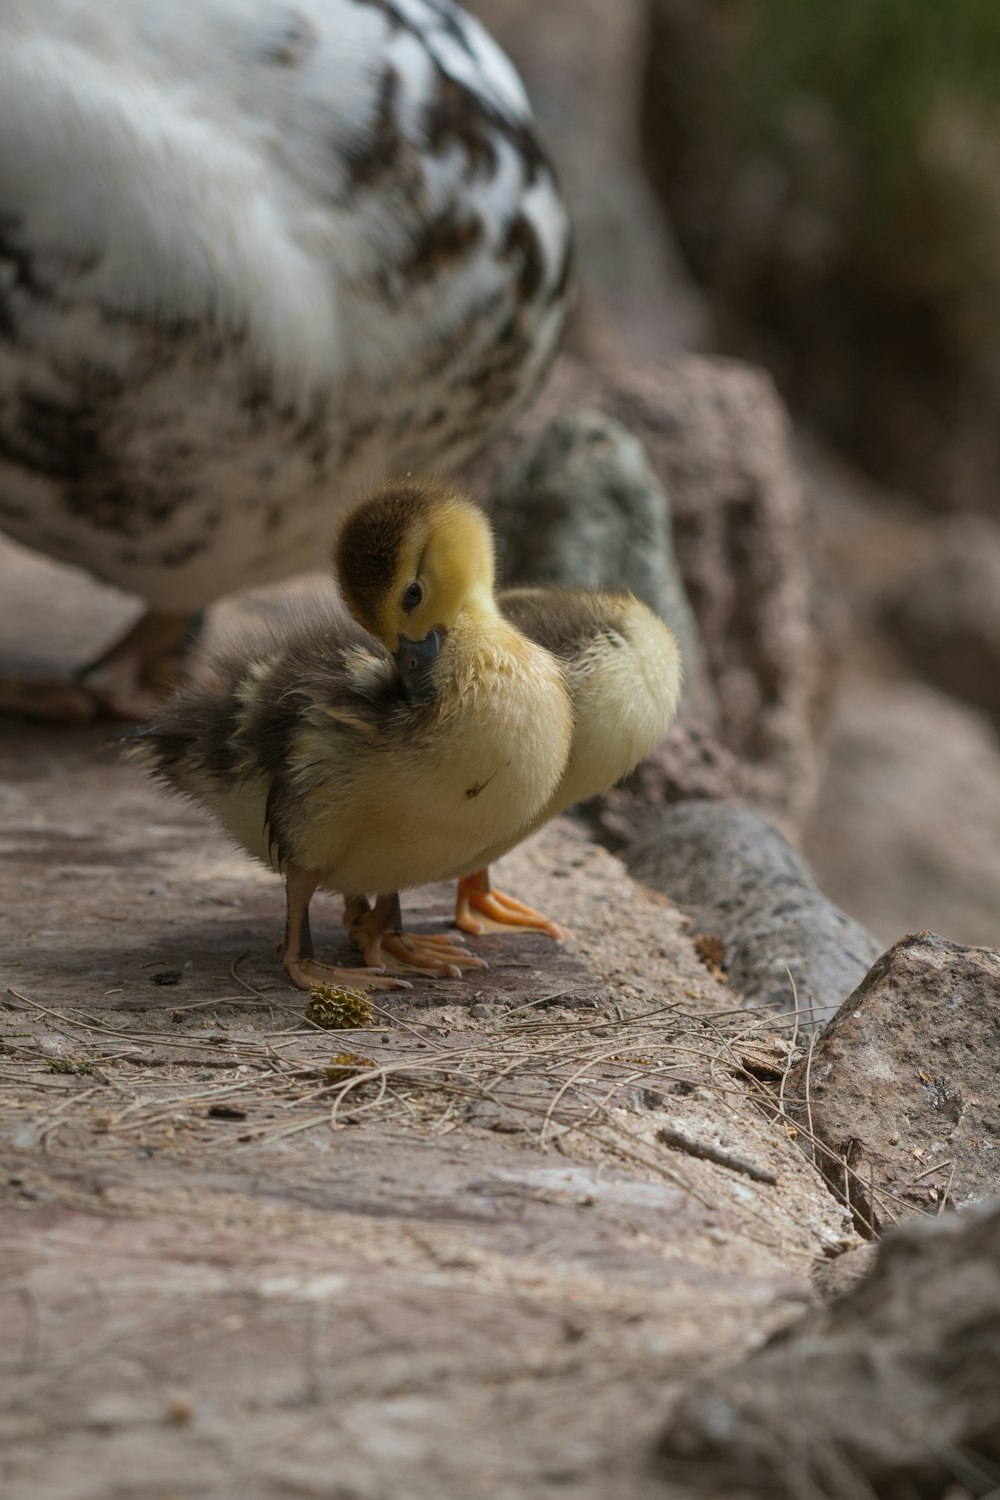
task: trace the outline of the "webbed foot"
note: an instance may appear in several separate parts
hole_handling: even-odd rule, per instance
[[[416,934],[403,932],[398,896],[379,897],[373,909],[362,898],[351,898],[346,903],[344,920],[353,941],[362,951],[366,965],[382,967],[387,959],[403,966],[404,970],[414,970],[434,976],[460,978],[463,970],[489,967],[486,961],[468,954],[460,940],[449,934]]]
[[[196,614],[170,615],[150,610],[108,651],[68,679],[24,679],[0,678],[0,711],[37,719],[73,723],[104,716],[143,723],[155,717],[164,699],[187,679],[202,616]]]
[[[319,985],[345,986],[363,990],[403,990],[413,988],[405,980],[386,974],[378,968],[347,968],[325,964],[311,958],[284,961],[285,972],[299,989],[310,990]]]
[[[482,870],[458,880],[454,924],[469,935],[478,936],[489,930],[487,925],[476,918],[472,912],[479,911],[493,923],[542,932],[557,940],[569,937],[569,931],[524,903],[492,887],[488,870]]]

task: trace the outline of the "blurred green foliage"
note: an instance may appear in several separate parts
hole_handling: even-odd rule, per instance
[[[938,302],[955,343],[970,352],[1000,331],[1000,3],[996,0],[715,0],[727,37],[724,66],[717,75],[717,107],[728,116],[737,151],[759,147],[774,155],[789,175],[791,190],[830,217],[829,229],[839,251],[868,280],[890,280],[896,291]]]
[[[688,262],[708,292],[722,346],[768,363],[791,401],[873,472],[939,503],[960,508],[997,509],[1000,492],[1000,0],[648,0],[650,25],[642,105],[643,137],[648,169],[663,193]]]

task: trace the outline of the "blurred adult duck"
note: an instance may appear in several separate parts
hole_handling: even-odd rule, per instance
[[[72,682],[0,682],[0,708],[73,718],[100,712],[148,718],[157,693],[183,674],[198,613],[219,595],[317,567],[336,520],[364,485],[406,472],[456,472],[532,392],[551,358],[569,306],[570,235],[564,205],[532,131],[529,108],[514,69],[478,23],[447,0],[6,0],[0,10],[0,528],[16,540],[142,598],[147,610],[132,629]]]

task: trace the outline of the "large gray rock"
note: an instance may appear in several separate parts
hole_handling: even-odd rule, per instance
[[[944,1201],[961,1207],[1000,1192],[1000,951],[959,945],[926,932],[904,938],[878,960],[859,987],[848,997],[811,1052],[788,1077],[785,1096],[791,1110],[814,1136],[816,1161],[835,1193],[853,1210],[858,1229],[869,1236],[891,1225],[907,1212],[936,1212]]]
[[[795,835],[811,807],[818,780],[825,672],[813,610],[813,594],[800,486],[789,448],[787,416],[770,380],[758,370],[721,359],[679,358],[658,367],[611,366],[596,370],[564,357],[537,401],[479,463],[476,473],[477,486],[488,496],[501,469],[558,414],[581,407],[615,418],[642,443],[657,480],[669,499],[675,545],[685,588],[692,605],[718,706],[718,738],[745,768],[745,797]]]
[[[699,1492],[841,1499],[864,1495],[886,1500],[939,1500],[943,1496],[994,1495],[1000,1456],[1000,1204],[985,1211],[964,1213],[939,1224],[915,1223],[884,1241],[872,1274],[831,1305],[809,1314],[787,1336],[778,1336],[730,1372],[685,1394],[672,1411],[657,1452],[665,1478],[682,1480],[685,1494]]]
[[[708,682],[703,652],[674,552],[668,496],[653,473],[641,442],[617,421],[596,411],[573,409],[553,420],[515,457],[497,479],[491,499],[501,579],[508,584],[553,584],[566,587],[629,589],[672,627],[681,649],[685,675],[684,702],[707,718],[715,713],[714,698]]]
[[[623,855],[634,878],[668,895],[692,920],[692,933],[716,933],[724,942],[727,980],[747,1005],[802,1010],[803,1025],[819,1026],[833,1016],[849,993],[860,983],[881,949],[876,939],[823,895],[808,864],[767,820],[753,810],[735,803],[691,800],[650,815],[646,834]]]

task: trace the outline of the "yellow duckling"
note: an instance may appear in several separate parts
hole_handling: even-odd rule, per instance
[[[356,622],[316,613],[214,663],[215,684],[183,691],[154,723],[131,732],[131,749],[163,782],[205,806],[240,845],[285,877],[287,908],[284,966],[294,983],[305,989],[320,981],[398,988],[381,970],[387,955],[422,969],[453,974],[478,964],[449,938],[405,936],[399,931],[398,890],[457,876],[475,867],[476,851],[511,847],[550,802],[566,767],[574,722],[561,665],[500,613],[494,593],[494,540],[483,513],[450,489],[399,482],[362,501],[344,523],[334,554],[342,594]],[[308,916],[311,897],[320,888],[346,894],[347,919],[363,941],[367,969],[335,969],[314,960]],[[360,892],[379,897],[372,913]]]
[[[504,590],[497,598],[503,614],[521,632],[556,657],[563,665],[573,704],[575,726],[569,758],[554,794],[516,841],[578,801],[605,791],[630,772],[665,734],[675,714],[682,685],[682,660],[675,636],[660,618],[630,593],[542,588]],[[475,872],[459,880],[454,922],[463,931],[477,936],[486,929],[473,913],[477,910],[494,922],[541,930],[558,939],[565,930],[527,905],[491,887],[487,866],[513,845],[508,841],[483,852]]]

